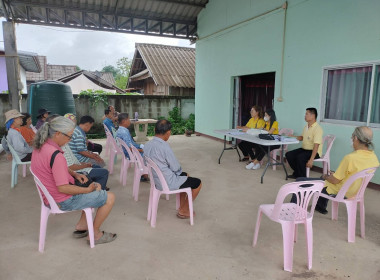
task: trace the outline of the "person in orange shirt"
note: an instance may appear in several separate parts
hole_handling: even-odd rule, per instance
[[[35,134],[33,130],[30,126],[32,124],[31,115],[27,113],[22,113],[24,117],[23,116],[23,121],[21,127],[17,129],[21,134],[30,147],[31,145],[32,147],[35,136]]]

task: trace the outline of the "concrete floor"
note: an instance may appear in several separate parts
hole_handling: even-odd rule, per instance
[[[79,216],[79,212],[49,217],[45,249],[43,254],[38,252],[40,202],[30,172],[25,179],[19,174],[19,183],[14,189],[10,189],[10,163],[1,155],[0,162],[1,186],[0,191],[0,279],[148,279],[380,279],[380,213],[379,208],[380,192],[370,189],[366,190],[366,240],[357,235],[355,243],[347,243],[347,221],[345,208],[340,206],[339,221],[331,221],[330,215],[314,214],[314,241],[313,268],[308,272],[304,229],[299,227],[299,238],[294,250],[293,273],[283,271],[282,239],[281,226],[263,217],[257,247],[252,249],[252,239],[258,206],[263,203],[274,203],[279,187],[286,183],[282,169],[268,171],[262,185],[259,180],[261,171],[244,170],[244,163],[239,163],[235,151],[226,151],[219,166],[217,160],[222,148],[222,143],[203,137],[173,136],[169,141],[184,170],[202,179],[203,188],[194,205],[196,213],[194,226],[190,226],[188,220],[181,220],[176,217],[174,196],[168,201],[161,199],[158,212],[157,227],[152,229],[146,219],[149,189],[149,183],[141,183],[139,202],[135,202],[131,195],[133,169],[129,174],[126,188],[119,183],[120,158],[109,180],[109,186],[117,197],[115,207],[102,228],[107,231],[118,233],[117,241],[90,249],[85,240],[72,238],[71,234]]]

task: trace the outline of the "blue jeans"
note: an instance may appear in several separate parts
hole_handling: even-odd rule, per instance
[[[109,172],[107,169],[99,167],[95,165],[93,165],[91,172],[88,174],[91,178],[94,181],[100,184],[103,191],[104,189],[105,191],[107,183],[109,174]]]
[[[104,189],[99,191],[94,191],[90,193],[74,195],[70,198],[62,202],[58,203],[57,204],[62,211],[66,211],[81,210],[87,208],[98,208],[102,206],[106,203],[107,199],[107,193]]]

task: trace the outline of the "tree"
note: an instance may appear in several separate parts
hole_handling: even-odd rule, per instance
[[[113,66],[111,65],[106,65],[108,66],[104,66],[101,71],[104,72],[111,72],[113,75],[115,79],[116,79],[119,74],[119,70]]]
[[[125,89],[128,80],[130,68],[131,68],[131,60],[126,57],[123,57],[117,61],[117,69],[119,73],[118,74],[115,79],[116,83],[116,86],[122,89]]]

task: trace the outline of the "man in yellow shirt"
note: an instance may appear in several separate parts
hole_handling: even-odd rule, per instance
[[[312,168],[314,159],[318,159],[322,154],[323,130],[319,124],[316,121],[318,114],[316,108],[307,108],[305,115],[305,120],[308,124],[304,127],[302,136],[292,136],[297,138],[297,140],[302,141],[302,148],[297,149],[290,151],[286,153],[286,158],[294,173],[288,177],[295,179],[298,177],[306,177],[306,167]]]
[[[368,127],[363,126],[361,127],[357,127],[354,131],[351,138],[354,151],[345,156],[339,165],[335,173],[329,171],[330,175],[323,174],[322,178],[325,182],[325,186],[322,190],[322,193],[332,196],[336,196],[346,181],[354,174],[368,168],[379,166],[379,162],[377,157],[373,150],[373,145],[372,141],[373,135],[372,130]],[[361,184],[361,180],[356,180],[350,187],[344,196],[350,198],[356,196]],[[327,207],[328,199],[320,197],[315,210],[323,214],[327,214]],[[319,180],[314,178],[297,178],[297,181],[310,180]],[[291,201],[295,202],[296,197],[294,195]]]

